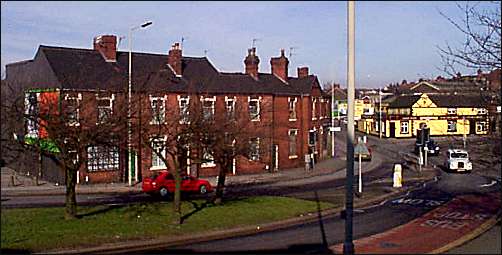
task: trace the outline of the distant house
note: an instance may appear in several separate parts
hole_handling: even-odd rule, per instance
[[[370,134],[379,135],[379,126],[382,126],[382,136],[399,138],[412,137],[416,136],[417,130],[425,125],[430,128],[431,135],[439,136],[473,134],[484,135],[488,133],[489,129],[489,120],[487,104],[480,96],[466,95],[455,95],[433,94],[422,93],[418,95],[400,95],[385,100],[382,104],[382,119],[379,121],[378,117],[367,118],[359,121],[357,127],[358,131]]]
[[[276,171],[303,166],[305,154],[313,153],[317,161],[330,155],[330,139],[328,128],[330,121],[330,100],[323,92],[315,75],[309,74],[309,67],[300,67],[295,78],[288,74],[289,61],[281,50],[280,56],[270,58],[271,72],[265,73],[258,70],[259,59],[254,48],[248,50],[248,54],[244,59],[244,72],[228,73],[218,71],[206,57],[191,57],[183,56],[181,46],[175,42],[167,54],[132,53],[132,81],[134,94],[147,99],[135,113],[143,113],[147,116],[157,109],[151,107],[160,105],[165,109],[180,109],[179,116],[165,116],[181,118],[183,113],[181,108],[190,103],[189,92],[209,99],[207,104],[215,114],[223,114],[229,105],[234,106],[238,105],[250,111],[251,121],[255,122],[257,126],[270,127],[272,148],[252,147],[266,152],[268,163],[258,164],[251,159],[238,161],[233,167],[232,174],[262,173],[268,171]],[[116,51],[116,37],[112,35],[94,37],[94,49],[83,49],[48,46],[40,46],[33,60],[23,61],[6,65],[6,81],[28,94],[34,91],[56,90],[60,101],[73,103],[86,110],[81,112],[75,112],[75,125],[99,125],[105,112],[111,116],[116,109],[117,103],[126,100],[128,78],[128,52]],[[79,172],[79,182],[87,181],[91,183],[122,182],[127,181],[130,171],[134,180],[139,181],[157,171],[167,169],[159,163],[153,152],[138,141],[134,141],[133,146],[139,161],[132,171],[127,170],[127,151],[111,148],[89,148],[86,163]],[[204,176],[211,176],[217,174],[219,165],[213,164],[206,164],[195,169],[190,165],[186,165],[186,173]]]

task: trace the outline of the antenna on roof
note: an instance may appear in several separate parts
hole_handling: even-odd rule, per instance
[[[292,55],[297,55],[293,53],[294,48],[295,49],[298,49],[298,47],[291,46],[293,47],[289,47],[289,57],[291,60]]]
[[[117,46],[117,49],[119,49],[121,41],[127,37],[125,36],[120,36],[119,39]]]
[[[210,50],[205,49],[204,52],[204,57],[207,57],[207,52]]]
[[[253,38],[252,41],[252,48],[256,47],[255,46],[255,44],[256,42],[262,40],[258,38]]]
[[[181,40],[181,46],[180,44],[181,48],[182,49],[183,49],[183,45],[184,41],[189,37],[183,37],[182,35]]]

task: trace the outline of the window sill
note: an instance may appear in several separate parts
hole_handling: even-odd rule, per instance
[[[296,121],[297,121],[296,117],[295,119],[289,119],[289,121],[293,121],[291,122]]]
[[[251,119],[252,122],[259,122],[261,120],[259,119]]]
[[[217,165],[213,163],[209,163],[211,164],[201,164],[201,168],[209,168],[214,167]]]
[[[297,155],[293,155],[288,157],[290,159],[295,159],[299,157]]]
[[[317,118],[312,118],[312,120],[317,120]]]
[[[150,167],[150,170],[163,170],[168,169],[164,166],[165,167],[159,166],[154,166]]]

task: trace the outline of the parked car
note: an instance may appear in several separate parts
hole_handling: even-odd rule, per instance
[[[466,150],[460,149],[449,149],[447,152],[447,159],[446,163],[447,169],[451,171],[462,172],[468,172],[472,171],[472,164],[469,159],[468,153]]]
[[[167,197],[174,192],[175,188],[174,176],[170,173],[166,171],[162,171],[157,173],[150,177],[148,177],[143,180],[142,187],[143,192],[153,195],[159,195],[162,197]],[[181,187],[181,191],[187,193],[192,193],[205,194],[214,190],[210,183],[206,180],[199,179],[195,177],[188,175],[182,175]]]

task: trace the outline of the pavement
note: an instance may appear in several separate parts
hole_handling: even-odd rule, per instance
[[[261,184],[268,184],[282,182],[287,182],[304,181],[310,179],[313,181],[328,175],[332,178],[345,178],[345,170],[346,160],[338,157],[334,159],[329,159],[322,161],[315,165],[313,170],[306,171],[303,167],[282,170],[275,172],[258,174],[236,175],[228,175],[226,179],[226,186]],[[1,196],[25,196],[48,195],[59,195],[65,193],[65,186],[39,180],[37,185],[36,180],[31,176],[18,175],[15,171],[7,167],[2,167],[1,172]],[[76,187],[77,194],[132,193],[141,193],[141,181],[130,186],[126,183],[92,184],[78,184]],[[207,180],[215,187],[217,182],[217,177],[201,177]],[[374,168],[364,168],[364,172],[370,171]]]

